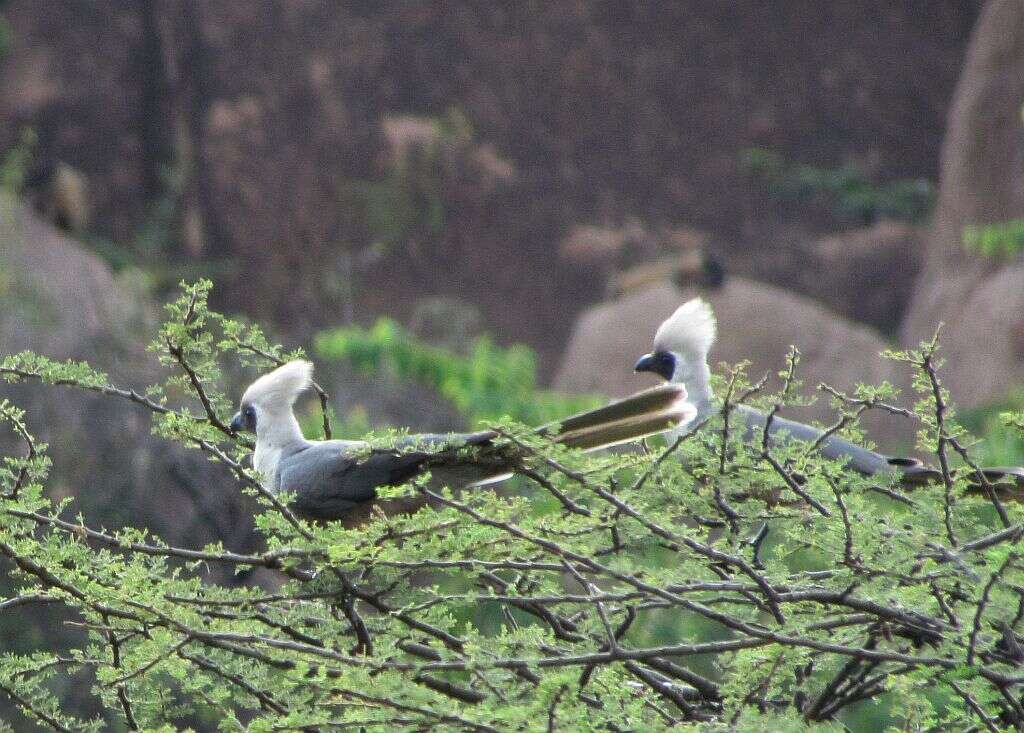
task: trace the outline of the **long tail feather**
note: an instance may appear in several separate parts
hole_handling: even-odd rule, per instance
[[[670,384],[644,391],[597,409],[578,414],[538,428],[537,434],[551,437],[554,441],[567,446],[587,451],[599,450],[665,432],[685,425],[697,415],[696,407],[687,401],[685,386]],[[502,481],[511,476],[506,466],[492,465],[487,468],[494,471],[462,485],[469,487],[478,487]],[[474,444],[479,445],[488,443],[498,435],[489,431],[467,436],[458,436],[458,444],[454,446],[449,442],[444,451]],[[431,458],[426,453],[423,458]]]
[[[537,433],[546,434],[557,428],[556,435],[640,416],[672,408],[677,403],[684,403],[686,399],[686,388],[678,384],[666,384],[643,391],[601,407],[562,419],[556,422],[539,427]]]
[[[578,449],[589,451],[607,448],[665,432],[686,423],[696,414],[695,410],[689,415],[683,415],[677,410],[668,410],[660,412],[561,434],[556,437],[556,442]]]
[[[600,408],[563,419],[556,425],[548,425],[538,429],[539,434],[553,434],[554,440],[565,445],[585,450],[598,450],[664,432],[684,425],[696,417],[696,408],[686,400],[686,389],[680,384],[668,384],[638,393]]]

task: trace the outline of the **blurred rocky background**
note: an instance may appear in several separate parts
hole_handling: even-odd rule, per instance
[[[945,381],[968,423],[983,431],[1001,406],[1021,400],[1024,365],[1024,6],[1019,0],[873,0],[638,3],[600,0],[494,3],[177,0],[0,0],[0,354],[30,349],[55,357],[90,360],[119,384],[141,388],[160,374],[146,348],[164,300],[180,279],[213,278],[217,308],[261,322],[277,340],[311,348],[344,428],[353,434],[383,424],[452,430],[513,404],[563,404],[541,388],[614,397],[650,384],[630,371],[660,323],[686,298],[701,293],[717,310],[720,334],[712,362],[750,360],[752,376],[780,370],[790,343],[801,348],[804,385],[891,381],[910,398],[908,373],[877,355],[888,346],[913,346],[944,322]],[[56,492],[78,495],[96,524],[148,526],[171,542],[252,547],[251,507],[209,462],[150,437],[147,416],[127,405],[55,390],[2,386],[0,392],[30,409],[30,426],[54,447]],[[435,350],[419,355],[431,369],[458,367],[467,385],[409,379],[400,369],[360,370],[341,358],[329,329],[372,326],[381,316],[392,319],[363,345],[379,351],[395,333]],[[913,436],[898,419],[869,421],[869,436],[892,451],[912,449]],[[492,405],[475,404],[476,377],[498,367],[484,382],[516,393]],[[833,420],[826,399],[796,417]],[[17,645],[24,630],[4,624],[0,646]]]
[[[656,256],[646,239],[683,227],[731,273],[804,294],[891,337],[897,332],[927,248],[918,232],[892,223],[925,224],[939,172],[941,143],[981,3],[968,0],[906,0],[878,2],[631,3],[603,2],[485,3],[141,0],[135,3],[4,0],[6,51],[0,71],[0,150],[16,146],[25,127],[36,134],[24,194],[47,217],[71,229],[113,266],[141,265],[161,286],[198,271],[216,275],[225,307],[275,322],[298,337],[321,325],[391,314],[408,323],[424,298],[454,296],[478,309],[485,329],[538,350],[543,375],[554,374],[577,313],[606,297],[609,272]],[[592,247],[617,247],[616,236],[640,250],[615,262],[594,263],[564,256],[566,244],[582,226],[592,230]],[[967,68],[972,95],[987,71]],[[1011,94],[991,101],[1012,107]]]

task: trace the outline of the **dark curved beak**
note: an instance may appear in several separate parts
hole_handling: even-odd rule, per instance
[[[649,353],[640,357],[640,358],[636,363],[633,370],[638,373],[641,372],[648,372],[653,371],[656,359],[653,353]]]
[[[635,365],[634,372],[650,372],[656,374],[666,380],[671,381],[674,375],[676,363],[675,358],[671,353],[662,351],[656,351],[645,355],[640,358]]]
[[[244,428],[244,421],[241,412],[237,412],[233,417],[229,425],[229,429],[233,432],[237,433],[242,431]]]

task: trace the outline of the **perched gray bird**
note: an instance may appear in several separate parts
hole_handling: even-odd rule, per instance
[[[373,449],[366,442],[341,440],[313,441],[304,439],[292,408],[298,396],[311,385],[313,364],[296,359],[257,379],[245,392],[230,426],[233,431],[256,432],[256,443],[253,462],[266,488],[273,492],[285,491],[294,494],[292,508],[302,515],[319,520],[349,520],[376,499],[376,487],[401,484],[429,470],[433,487],[448,486],[457,489],[499,481],[514,473],[523,458],[522,450],[492,431],[463,434],[407,436],[392,449]],[[667,385],[643,392],[603,407],[537,429],[561,444],[586,450],[597,450],[669,430],[689,423],[698,411],[687,399],[683,385]],[[401,511],[416,508],[423,500],[400,505]]]
[[[710,307],[703,299],[695,298],[682,305],[657,329],[653,351],[641,357],[635,365],[635,371],[656,373],[670,383],[685,385],[690,400],[697,408],[697,420],[702,421],[720,409],[711,390],[708,354],[716,336],[716,320]],[[844,461],[847,466],[865,475],[898,472],[904,482],[913,483],[940,478],[938,471],[913,458],[887,456],[833,435],[825,439],[818,449],[823,456]],[[790,439],[813,444],[826,432],[815,427],[776,416],[769,427],[769,436],[771,440]],[[760,442],[767,417],[764,413],[745,405],[739,405],[730,413],[742,422],[745,440]],[[1024,469],[1016,467],[983,468],[989,481],[1024,484]]]

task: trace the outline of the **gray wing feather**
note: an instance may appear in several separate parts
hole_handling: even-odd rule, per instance
[[[332,440],[310,443],[280,460],[276,484],[280,490],[294,494],[292,507],[301,514],[318,519],[334,519],[342,517],[356,507],[375,498],[377,486],[402,484],[429,467],[440,481],[453,486],[461,486],[484,479],[493,469],[467,464],[456,455],[460,447],[485,444],[494,437],[494,433],[475,433],[470,434],[417,435],[398,441],[395,450],[374,450],[367,453],[368,447],[365,442]]]

